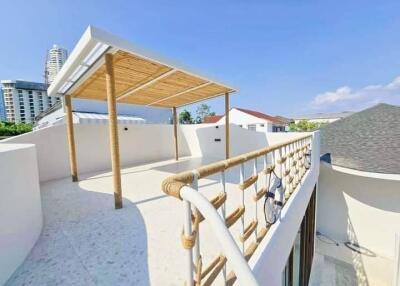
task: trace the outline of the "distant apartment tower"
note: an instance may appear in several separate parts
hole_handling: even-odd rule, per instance
[[[53,81],[67,59],[68,55],[68,51],[65,49],[57,45],[53,45],[53,47],[49,50],[48,50],[46,62],[45,67],[45,83],[50,85]]]
[[[51,107],[62,100],[58,97],[53,97],[51,98],[47,96],[47,84],[17,80],[2,80],[1,82],[7,121],[19,123],[21,122],[26,123],[33,123],[36,116],[50,107]]]
[[[4,121],[6,120],[6,116],[4,102],[3,92],[1,88],[0,90],[0,121]]]

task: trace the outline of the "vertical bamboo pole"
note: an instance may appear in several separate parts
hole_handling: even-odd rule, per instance
[[[65,103],[67,130],[67,135],[69,152],[70,166],[72,181],[74,182],[78,182],[77,167],[76,153],[75,144],[74,131],[73,122],[72,107],[72,103],[71,96],[69,95],[65,95]]]
[[[229,116],[229,93],[225,93],[225,141],[226,145],[225,147],[226,155],[226,159],[229,159],[230,155],[230,135]]]
[[[173,107],[173,117],[174,131],[174,135],[175,153],[175,160],[177,161],[179,160],[178,149],[178,143],[177,126],[177,120],[178,122],[176,107]]]
[[[119,146],[118,135],[117,116],[116,105],[115,88],[115,84],[113,64],[113,55],[108,53],[105,55],[106,75],[106,84],[107,98],[109,118],[109,130],[110,146],[112,166],[113,182],[115,205],[115,209],[119,209],[122,208],[122,197],[121,178],[120,165]]]

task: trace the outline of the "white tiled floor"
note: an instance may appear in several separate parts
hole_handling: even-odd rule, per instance
[[[162,180],[173,173],[192,169],[208,162],[200,158],[185,158],[179,162],[167,161],[137,166],[123,169],[122,179],[124,200],[124,209],[114,210],[114,201],[112,193],[112,180],[109,172],[100,172],[93,174],[81,174],[79,183],[72,183],[70,178],[52,181],[42,184],[41,191],[44,216],[44,228],[40,238],[26,260],[8,281],[6,285],[174,285],[183,285],[186,266],[185,254],[180,242],[180,235],[182,228],[182,205],[179,200],[164,195],[160,188]],[[207,242],[202,248],[205,265],[220,253],[220,248],[206,223],[202,227],[202,234]],[[237,189],[238,173],[237,169],[227,174],[228,190],[227,212],[237,207],[240,200],[240,193]],[[216,194],[220,188],[217,176],[200,182],[206,195]],[[240,230],[238,225],[231,228],[236,237]],[[251,210],[247,213],[254,214]]]
[[[344,262],[328,256],[322,255],[316,252],[314,258],[312,271],[309,284],[311,286],[352,286],[358,285],[356,272],[351,264]]]

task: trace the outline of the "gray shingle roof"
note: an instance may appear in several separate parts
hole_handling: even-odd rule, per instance
[[[321,154],[331,153],[331,163],[335,165],[367,172],[394,174],[400,174],[400,107],[386,104],[379,104],[330,124],[321,129]]]
[[[302,115],[294,116],[293,119],[298,120],[302,120],[323,119],[329,119],[344,118],[354,114],[354,112],[346,111],[345,112],[335,113],[318,113],[314,114]]]

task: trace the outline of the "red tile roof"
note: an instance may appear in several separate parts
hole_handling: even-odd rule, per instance
[[[219,121],[224,115],[215,115],[213,116],[208,116],[204,117],[203,123],[215,123]]]
[[[240,108],[234,108],[240,111],[256,117],[259,118],[263,119],[276,123],[283,124],[283,122],[277,118],[273,116],[268,115],[260,112],[246,109]]]
[[[282,119],[256,111],[240,108],[235,108],[237,107],[233,108],[236,109],[247,114],[254,116],[258,118],[270,121],[274,123],[281,124],[285,124],[285,123]],[[212,116],[208,116],[204,117],[204,119],[203,123],[215,123],[219,121],[225,115],[216,115]]]

